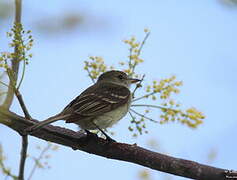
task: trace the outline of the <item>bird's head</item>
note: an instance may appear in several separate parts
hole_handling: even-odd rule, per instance
[[[97,82],[107,82],[116,84],[124,86],[128,88],[129,88],[132,83],[135,83],[141,81],[140,79],[131,78],[125,73],[121,71],[115,70],[111,70],[113,71],[108,71],[100,75]]]

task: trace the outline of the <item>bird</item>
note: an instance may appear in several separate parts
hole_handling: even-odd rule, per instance
[[[78,125],[82,129],[89,133],[89,130],[100,130],[106,137],[106,139],[111,140],[111,138],[103,131],[107,128],[111,127],[115,124],[125,116],[129,110],[131,103],[132,98],[132,94],[129,89],[131,84],[138,82],[142,80],[129,77],[125,72],[117,70],[111,70],[101,74],[95,84],[89,87],[73,100],[59,113],[53,116],[30,127],[26,130],[28,133],[32,133],[46,125],[55,122],[59,120],[63,120],[67,123],[74,123]]]

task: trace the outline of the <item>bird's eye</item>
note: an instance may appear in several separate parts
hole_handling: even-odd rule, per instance
[[[118,77],[120,80],[124,79],[122,75],[118,75]]]

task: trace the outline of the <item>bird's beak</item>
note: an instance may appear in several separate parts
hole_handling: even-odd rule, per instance
[[[132,83],[136,83],[142,80],[139,79],[131,78],[130,78],[127,79]]]

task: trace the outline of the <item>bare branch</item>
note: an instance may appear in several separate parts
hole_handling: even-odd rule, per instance
[[[147,107],[161,109],[162,111],[162,109],[175,111],[178,112],[178,110],[171,108],[157,105],[145,104],[132,104],[131,107]]]
[[[158,92],[153,92],[146,94],[138,98],[133,99],[132,102],[134,102],[148,97],[153,95],[157,93]]]
[[[129,111],[128,110],[130,117],[131,115],[132,120],[135,120],[135,118],[131,112]]]
[[[110,143],[107,141],[94,135],[87,135],[83,133],[78,133],[71,130],[55,126],[50,125],[41,129],[32,135],[41,139],[63,145],[71,148],[75,150],[79,150],[94,154],[108,158],[120,160],[130,162],[154,169],[160,171],[180,176],[194,179],[211,180],[228,180],[229,171],[226,169],[222,169],[209,166],[197,163],[193,161],[176,158],[162,154],[150,151],[140,147],[135,144],[131,145],[129,144],[112,142]],[[39,121],[33,120],[30,121],[18,115],[3,109],[4,108],[0,108],[0,121],[9,127],[16,131],[20,133],[24,133],[25,129],[33,125]],[[231,178],[236,177],[236,176],[232,174]]]
[[[19,90],[17,89],[15,89],[15,94],[18,100],[22,110],[25,116],[25,118],[30,120],[31,119],[32,119],[27,109],[21,94]]]
[[[21,154],[20,165],[18,179],[20,180],[24,180],[24,173],[25,167],[25,163],[27,156],[28,140],[28,136],[26,135],[22,135],[22,145]]]
[[[143,40],[139,48],[138,52],[138,56],[139,56],[145,43],[148,38],[150,34],[150,32],[147,32],[146,35]]]
[[[163,109],[164,107],[156,105],[144,104],[132,104],[131,107],[150,107],[154,108]]]
[[[138,112],[130,108],[130,112],[131,111],[141,117],[149,120],[153,122],[157,123],[159,122],[155,120],[146,116],[145,115]]]
[[[142,87],[142,85],[141,85],[144,80],[145,76],[145,73],[142,77],[140,82],[136,84],[136,86],[132,93],[132,98],[134,98],[135,92],[136,92],[138,88]]]

